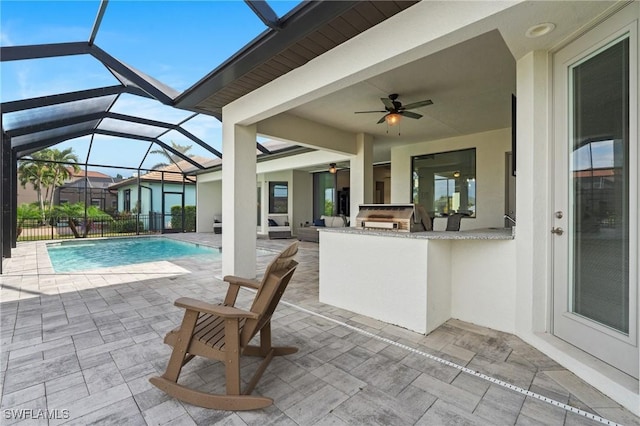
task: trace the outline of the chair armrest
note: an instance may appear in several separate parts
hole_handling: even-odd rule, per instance
[[[231,306],[219,305],[215,305],[195,299],[186,297],[183,297],[178,299],[174,302],[175,306],[181,307],[187,309],[210,314],[226,318],[244,318],[257,319],[259,315],[252,312],[239,309]]]
[[[230,275],[226,275],[228,276],[224,276],[223,280],[228,283],[238,285],[255,289],[259,289],[261,282],[251,279],[244,278]]]

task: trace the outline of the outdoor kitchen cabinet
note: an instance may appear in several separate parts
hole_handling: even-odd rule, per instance
[[[426,335],[452,317],[477,323],[484,322],[490,326],[501,320],[514,309],[511,298],[504,296],[514,291],[515,261],[514,240],[510,230],[485,230],[458,232],[435,231],[412,233],[351,228],[339,230],[320,230],[319,262],[319,301]]]

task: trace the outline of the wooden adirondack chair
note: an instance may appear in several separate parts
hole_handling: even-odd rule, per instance
[[[163,341],[173,347],[166,371],[162,376],[150,378],[150,382],[171,396],[188,403],[207,408],[226,410],[249,410],[267,407],[273,403],[272,398],[250,395],[273,356],[292,354],[298,351],[296,347],[272,347],[270,324],[271,317],[298,264],[293,258],[297,252],[297,242],[294,242],[274,259],[268,266],[261,282],[233,276],[225,276],[224,280],[230,284],[223,305],[215,305],[194,299],[184,297],[176,300],[175,305],[186,309],[181,326],[169,332]],[[182,367],[195,356],[201,356],[224,362],[226,373],[226,395],[212,394],[192,389],[177,383]],[[240,365],[240,355],[259,356],[265,358],[241,394]],[[249,311],[239,309],[234,306],[239,290],[242,286],[258,290]],[[260,331],[260,346],[254,346],[248,342]]]

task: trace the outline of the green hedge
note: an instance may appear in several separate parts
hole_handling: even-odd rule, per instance
[[[133,217],[131,218],[119,219],[115,221],[110,224],[110,231],[114,233],[134,233],[137,231],[136,226],[136,221]],[[139,221],[138,224],[139,230],[142,231],[144,230],[144,225],[142,221]]]
[[[196,228],[196,206],[185,206],[185,217],[184,232],[194,232]],[[182,229],[182,210],[181,206],[171,206],[171,225],[172,229]]]

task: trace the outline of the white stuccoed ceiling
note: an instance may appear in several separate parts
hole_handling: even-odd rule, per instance
[[[389,149],[392,145],[439,139],[502,128],[511,127],[511,95],[516,93],[516,60],[532,50],[548,50],[562,45],[566,39],[580,32],[593,21],[601,19],[602,13],[623,2],[605,2],[533,1],[519,4],[487,19],[483,26],[491,29],[477,36],[438,52],[292,109],[288,112],[297,116],[351,132],[364,132],[374,136],[375,162],[390,160]],[[403,117],[400,127],[387,127],[386,123],[375,124],[385,113],[354,114],[355,111],[372,110],[385,110],[379,98],[398,93],[399,99],[404,105],[430,98],[434,104],[411,111],[424,115],[419,120]],[[542,37],[533,39],[524,36],[528,28],[543,22],[553,22],[556,30]],[[410,8],[403,13],[412,13]]]
[[[428,140],[475,132],[479,129],[496,129],[510,126],[511,93],[515,93],[515,61],[496,30],[461,44],[367,80],[292,110],[292,114],[349,131],[370,133],[375,136],[376,140],[397,139],[398,127],[388,127],[386,123],[375,124],[385,113],[354,114],[355,111],[372,110],[385,110],[380,99],[392,93],[400,94],[398,100],[406,104],[428,99],[433,100],[433,105],[411,110],[424,116],[419,119],[403,118],[399,127],[403,141]]]

